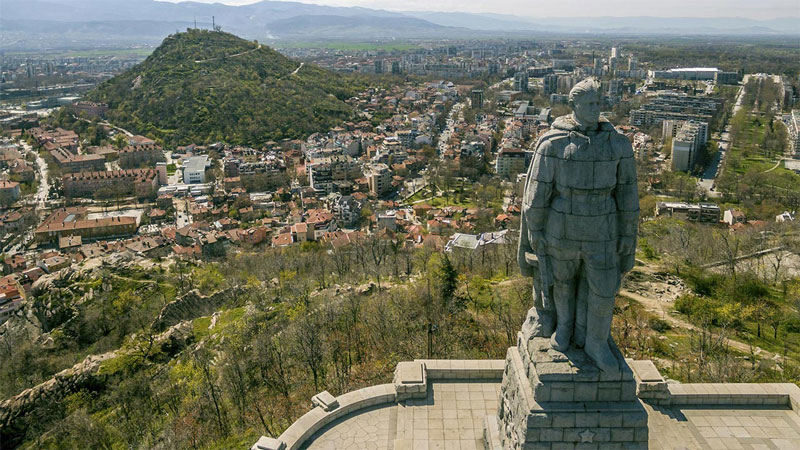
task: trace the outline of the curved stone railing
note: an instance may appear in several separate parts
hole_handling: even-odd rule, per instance
[[[278,438],[262,436],[250,450],[297,450],[320,430],[334,421],[363,409],[375,406],[399,402],[412,398],[424,398],[427,394],[428,380],[472,380],[501,379],[504,368],[504,360],[416,360],[398,363],[392,384],[385,384],[369,387],[346,393],[334,398],[325,391],[311,398],[315,407],[295,422]]]
[[[297,450],[310,438],[317,432],[325,426],[336,420],[363,409],[396,401],[396,392],[393,384],[383,384],[352,391],[336,397],[338,405],[326,411],[323,405],[317,406],[296,421],[277,439],[262,436],[257,443],[250,450]]]

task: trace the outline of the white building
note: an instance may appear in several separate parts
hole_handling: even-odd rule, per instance
[[[691,171],[697,161],[697,157],[700,149],[706,144],[708,136],[708,126],[706,122],[685,121],[672,141],[672,171]]]
[[[391,187],[391,172],[386,164],[378,163],[372,164],[365,167],[365,175],[368,179],[369,188],[371,192],[379,196],[383,195],[390,191]]]
[[[200,156],[195,156],[188,158],[184,164],[183,173],[184,184],[190,184],[205,183],[205,171],[208,165],[208,155],[202,155]]]

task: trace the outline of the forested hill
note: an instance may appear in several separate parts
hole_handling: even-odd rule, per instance
[[[222,32],[203,30],[189,30],[168,37],[144,62],[102,84],[88,95],[90,100],[108,103],[110,121],[134,132],[162,139],[168,144],[206,143],[224,140],[232,143],[257,145],[269,140],[300,137],[330,127],[349,117],[352,109],[343,101],[354,94],[354,84],[344,76],[292,60],[265,46]]]

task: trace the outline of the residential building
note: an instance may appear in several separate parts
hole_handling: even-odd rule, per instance
[[[13,203],[20,198],[20,188],[18,182],[10,181],[0,180],[0,205],[7,205]]]
[[[45,243],[57,243],[60,238],[68,236],[81,236],[82,240],[127,236],[135,233],[137,228],[137,221],[135,217],[127,216],[120,216],[89,219],[87,207],[71,207],[58,209],[52,213],[35,229],[34,236],[36,242]]]
[[[657,202],[656,215],[664,215],[690,221],[715,223],[720,221],[721,212],[719,206],[708,203],[690,204],[683,202]]]
[[[98,103],[86,101],[78,101],[71,104],[71,109],[77,113],[84,113],[89,116],[94,117],[103,117],[108,110],[108,105],[104,103]]]
[[[708,124],[703,122],[685,121],[672,141],[672,171],[693,171],[699,151],[704,147],[707,141],[708,131]]]
[[[370,191],[380,197],[387,193],[391,190],[391,172],[386,164],[378,163],[376,164],[371,164],[365,168],[365,175],[368,179]]]
[[[333,214],[336,221],[341,227],[353,227],[358,223],[361,217],[361,212],[362,208],[361,203],[356,200],[351,196],[347,195],[333,194],[333,198],[329,203],[329,208]]]
[[[484,91],[481,89],[475,89],[471,91],[471,96],[472,108],[479,109],[483,107],[484,97]]]
[[[741,211],[733,209],[726,209],[723,215],[723,221],[729,225],[733,225],[737,223],[746,223],[746,218],[745,214]]]
[[[97,154],[75,154],[62,147],[59,147],[49,152],[57,164],[63,171],[72,172],[103,170],[105,167],[105,160],[104,156]]]
[[[127,146],[119,150],[119,166],[124,169],[146,166],[153,166],[156,162],[161,162],[165,160],[162,147],[154,144],[146,144],[142,145],[133,145]]]
[[[525,93],[529,92],[529,78],[527,70],[522,71],[515,72],[514,79],[514,90],[519,91]]]
[[[322,192],[329,193],[334,192],[337,181],[344,181],[353,178],[357,178],[358,174],[353,172],[357,167],[355,160],[348,155],[335,154],[330,156],[313,158],[306,166],[309,178],[309,185],[317,192]]]
[[[658,91],[656,97],[650,102],[644,105],[639,109],[631,111],[631,124],[640,127],[650,127],[661,123],[665,120],[692,120],[709,123],[721,108],[722,100],[717,98],[692,96],[674,91]]]
[[[498,155],[495,164],[495,171],[498,176],[505,179],[516,179],[517,174],[525,173],[532,157],[531,152],[527,152],[521,149],[513,148],[502,148]]]
[[[112,195],[135,195],[139,197],[146,197],[154,195],[158,188],[158,172],[154,169],[131,169],[125,170],[82,172],[64,175],[62,181],[65,197],[92,197],[104,191],[115,191],[107,194]]]
[[[701,67],[697,68],[678,68],[666,70],[660,70],[650,71],[649,75],[652,78],[673,79],[690,80],[714,80],[717,74],[721,71],[716,68],[706,68]]]

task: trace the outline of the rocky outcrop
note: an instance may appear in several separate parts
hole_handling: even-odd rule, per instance
[[[104,375],[97,373],[103,362],[115,356],[115,351],[99,355],[91,355],[72,367],[59,372],[49,380],[26,390],[15,396],[0,403],[0,442],[6,442],[13,447],[17,439],[24,435],[21,431],[24,427],[22,418],[38,406],[51,403],[60,399],[69,394],[85,388],[93,388],[104,384]]]
[[[97,355],[90,355],[81,362],[56,374],[50,379],[0,403],[0,443],[8,444],[12,448],[19,443],[16,441],[25,435],[24,430],[27,425],[25,419],[26,415],[38,407],[51,405],[68,395],[83,389],[95,390],[100,389],[106,384],[108,375],[99,370],[104,362],[120,355],[120,350]],[[156,336],[155,341],[160,343],[163,351],[168,355],[173,356],[190,344],[193,338],[191,321],[182,321]]]
[[[157,330],[162,330],[173,324],[185,320],[190,320],[198,317],[210,315],[216,311],[228,300],[232,297],[232,290],[228,289],[219,291],[206,296],[201,294],[195,289],[164,306],[153,324],[153,328]]]

